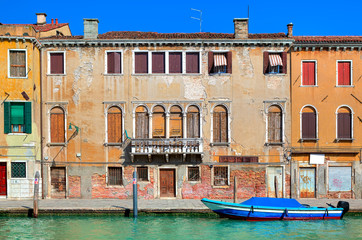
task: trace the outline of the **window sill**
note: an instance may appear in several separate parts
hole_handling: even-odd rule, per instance
[[[339,88],[353,88],[356,86],[352,85],[337,85],[334,87]]]
[[[64,143],[47,143],[47,146],[65,146],[68,144]]]
[[[315,142],[319,141],[319,138],[302,138],[301,137],[300,142]]]
[[[188,180],[189,183],[193,184],[197,184],[201,183],[201,180],[195,181]]]
[[[24,77],[18,77],[8,76],[9,79],[28,79],[28,76]]]
[[[8,133],[8,135],[13,136],[24,136],[29,134],[26,133]]]
[[[352,142],[356,139],[352,138],[337,138],[336,137],[335,142]]]
[[[122,143],[104,143],[104,147],[105,145],[106,147],[109,146],[121,146],[124,144]]]
[[[102,75],[107,76],[122,76],[125,74],[121,73],[105,73]]]
[[[231,74],[229,73],[211,73],[208,75],[213,76],[231,76]]]
[[[266,142],[265,145],[268,146],[283,146],[284,144],[284,142]]]
[[[65,72],[64,74],[47,74],[47,76],[66,76]]]
[[[288,74],[284,73],[266,73],[263,75],[270,76],[275,76],[273,75],[281,76],[285,76]]]
[[[124,185],[107,185],[106,188],[124,188]]]
[[[216,186],[214,185],[211,187],[216,188],[223,189],[231,187],[228,185]]]
[[[213,142],[215,143],[210,143],[210,146],[230,146],[230,142]]]

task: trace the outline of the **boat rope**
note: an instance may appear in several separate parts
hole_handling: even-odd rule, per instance
[[[251,212],[254,213],[254,209],[252,205],[251,208]]]
[[[288,216],[288,211],[286,207],[285,212],[285,216]]]

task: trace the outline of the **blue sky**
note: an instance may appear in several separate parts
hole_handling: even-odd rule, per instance
[[[0,12],[0,23],[36,23],[36,13],[45,12],[48,16],[46,21],[50,22],[52,18],[58,18],[61,23],[68,22],[74,35],[83,35],[83,18],[99,18],[99,33],[104,33],[110,31],[149,31],[165,33],[176,32],[199,32],[199,21],[190,18],[194,17],[199,18],[199,12],[190,10],[193,8],[202,10],[202,32],[211,32],[233,33],[233,18],[243,18],[248,16],[247,11],[249,4],[250,8],[249,33],[264,33],[283,32],[287,31],[286,25],[291,22],[294,24],[294,35],[357,35],[362,36],[362,0],[326,1],[311,0],[295,1],[277,1],[265,0],[243,1],[239,0],[219,1],[193,1],[189,0],[177,1],[149,1],[141,0],[137,1],[127,0],[110,1],[58,0],[47,1],[41,0],[34,1],[26,0],[10,1],[2,0]]]

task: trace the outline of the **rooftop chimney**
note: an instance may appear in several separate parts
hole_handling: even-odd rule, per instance
[[[238,39],[247,39],[248,37],[249,32],[248,31],[248,18],[234,18],[234,28],[235,38]]]
[[[293,37],[293,24],[291,23],[290,22],[287,26],[288,30],[288,32],[287,36],[289,37]]]
[[[98,23],[99,23],[98,19],[94,18],[90,19],[91,18],[85,18],[84,21],[84,38],[87,39],[97,39],[98,35]]]
[[[37,17],[37,25],[42,25],[46,24],[46,20],[47,14],[45,13],[36,13]]]

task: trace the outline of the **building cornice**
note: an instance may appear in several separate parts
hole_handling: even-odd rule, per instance
[[[42,47],[41,43],[39,42],[37,38],[32,37],[28,37],[12,36],[0,36],[0,41],[13,41],[26,43],[27,41],[32,43],[33,44],[39,49]]]

